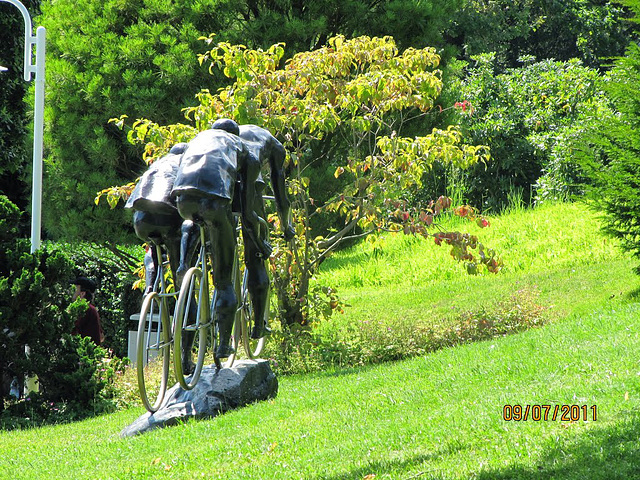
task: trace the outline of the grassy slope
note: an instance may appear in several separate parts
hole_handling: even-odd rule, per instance
[[[507,215],[491,219],[491,227],[483,230],[466,221],[458,221],[446,228],[477,234],[486,246],[495,249],[504,260],[505,266],[499,275],[468,276],[462,266],[451,260],[446,246],[437,247],[432,240],[390,235],[383,240],[381,252],[375,253],[370,246],[357,246],[332,258],[327,262],[319,280],[324,284],[337,287],[345,301],[352,306],[344,315],[351,321],[381,314],[429,322],[461,311],[485,306],[508,296],[518,289],[529,288],[539,290],[541,303],[552,308],[553,317],[563,317],[578,309],[588,310],[612,296],[635,298],[639,283],[631,271],[633,263],[619,252],[614,242],[598,233],[596,216],[580,205],[568,204],[547,206],[533,210],[517,210]]]
[[[420,319],[501,297],[523,284],[537,284],[543,302],[554,303],[557,320],[547,326],[510,337],[447,349],[419,358],[375,367],[282,378],[278,398],[208,421],[194,422],[131,439],[120,439],[117,432],[142,412],[135,409],[70,425],[0,434],[0,478],[49,479],[101,478],[106,479],[158,478],[361,479],[374,474],[376,479],[462,479],[467,478],[596,479],[633,478],[640,469],[640,443],[636,440],[640,425],[640,336],[637,325],[640,308],[634,301],[638,281],[629,272],[630,264],[586,226],[577,226],[581,218],[593,221],[580,207],[565,206],[537,212],[519,212],[494,222],[491,245],[503,251],[508,266],[502,275],[476,278],[461,276],[453,265],[437,264],[435,274],[421,267],[421,263],[401,276],[386,280],[393,270],[380,265],[392,264],[393,246],[371,266],[365,265],[357,249],[340,256],[322,280],[340,283],[343,294],[354,306],[339,322],[377,313],[371,303],[377,298],[386,315],[412,315]],[[505,422],[502,418],[503,404],[575,404],[598,405],[598,420],[585,422]],[[555,236],[566,240],[545,248],[539,240],[552,216],[567,225]],[[383,297],[369,282],[366,268],[379,268]],[[417,258],[430,258],[434,254],[424,242],[417,242],[411,246]],[[363,286],[356,288],[348,285],[356,270],[363,269]],[[521,250],[517,259],[509,258],[505,245],[515,241]],[[507,231],[533,224],[527,235],[510,235]],[[447,286],[433,281],[446,276]],[[501,220],[510,224],[506,230],[499,228]]]

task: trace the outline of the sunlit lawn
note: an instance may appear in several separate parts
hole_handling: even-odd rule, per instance
[[[143,412],[137,408],[73,424],[22,431],[0,432],[0,479],[120,479],[157,478],[178,479],[572,479],[636,479],[640,470],[640,349],[638,280],[631,272],[632,262],[595,231],[595,217],[580,206],[561,205],[492,219],[492,228],[481,232],[487,244],[502,253],[506,267],[500,275],[469,277],[447,258],[447,251],[427,241],[388,237],[382,251],[373,256],[369,247],[359,246],[335,256],[325,267],[319,281],[336,287],[352,308],[329,322],[353,322],[376,316],[396,316],[409,322],[443,318],[469,308],[479,308],[523,288],[537,288],[539,301],[551,311],[548,325],[516,335],[446,349],[403,361],[374,366],[280,377],[279,395],[273,401],[263,402],[211,420],[192,422],[133,438],[120,439],[119,431]],[[504,421],[503,406],[512,405],[587,405],[588,418],[575,421]]]

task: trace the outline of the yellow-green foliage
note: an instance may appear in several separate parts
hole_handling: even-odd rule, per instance
[[[442,200],[431,209],[412,216],[407,212],[396,215],[398,203],[420,186],[423,173],[437,162],[452,163],[462,168],[489,159],[488,149],[464,144],[459,130],[454,127],[414,137],[402,137],[405,115],[420,117],[432,107],[442,88],[441,72],[437,68],[441,59],[432,47],[399,51],[392,37],[359,37],[351,39],[336,35],[322,48],[297,54],[282,65],[284,47],[278,43],[265,50],[222,42],[216,44],[199,59],[212,70],[221,69],[234,83],[214,94],[205,89],[198,95],[199,105],[186,109],[186,117],[194,124],[162,126],[152,120],[139,119],[131,126],[130,141],[144,144],[147,160],[157,158],[178,142],[187,140],[198,131],[208,128],[220,117],[232,118],[241,124],[257,124],[270,130],[286,146],[288,168],[291,173],[288,183],[297,235],[294,248],[279,241],[275,246],[272,271],[279,302],[279,313],[286,325],[307,323],[314,297],[309,295],[309,282],[328,253],[359,227],[367,233],[390,229],[430,235],[425,228],[442,209]],[[332,196],[323,203],[312,198],[309,166],[324,164],[335,166],[335,185],[330,189]],[[489,250],[483,255],[480,242],[472,241],[480,251],[475,258],[464,245],[458,245],[459,256],[468,262],[467,268],[475,271],[480,263],[495,271],[499,270],[500,263]],[[344,218],[345,227],[338,232],[314,231],[310,226],[312,215],[334,212]],[[110,204],[116,205],[118,196],[130,192],[131,185],[103,190]],[[444,240],[455,245],[463,242],[461,235],[453,234]],[[331,153],[334,140],[342,151],[335,159]],[[125,128],[126,117],[113,120],[120,128]],[[213,44],[212,35],[206,41]]]

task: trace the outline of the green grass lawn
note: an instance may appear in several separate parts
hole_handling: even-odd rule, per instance
[[[579,204],[559,204],[526,210],[520,209],[503,216],[491,218],[491,227],[482,229],[469,222],[456,220],[443,228],[476,234],[486,246],[495,249],[504,260],[504,270],[497,275],[486,273],[480,276],[468,276],[462,266],[451,259],[448,247],[435,245],[433,240],[400,235],[385,235],[378,250],[364,243],[332,257],[326,263],[319,279],[321,283],[335,287],[352,307],[345,312],[347,316],[379,315],[381,305],[386,315],[411,316],[418,320],[426,316],[447,316],[451,310],[469,309],[503,298],[519,288],[536,287],[540,292],[540,301],[554,308],[558,316],[565,316],[576,308],[591,308],[613,295],[634,296],[640,284],[630,269],[638,263],[621,254],[614,241],[600,234],[597,216]],[[392,309],[385,308],[390,298],[393,305]]]
[[[452,312],[489,305],[521,288],[537,288],[539,302],[549,308],[550,320],[545,326],[514,335],[448,348],[399,362],[303,375],[281,376],[278,397],[208,421],[192,422],[133,438],[121,439],[118,432],[143,412],[139,407],[77,423],[22,431],[0,432],[0,478],[10,479],[355,479],[640,479],[640,306],[637,301],[638,279],[631,274],[632,263],[596,232],[594,216],[578,205],[561,205],[494,218],[485,242],[503,253],[506,267],[500,275],[468,277],[446,258],[447,251],[428,242],[399,237],[387,239],[383,251],[375,254],[360,245],[331,259],[319,281],[335,285],[352,307],[326,323],[360,322],[375,316],[394,316],[422,322],[451,316]],[[588,405],[588,421],[504,421],[502,408],[506,405]],[[592,405],[597,407],[597,418],[593,420]]]

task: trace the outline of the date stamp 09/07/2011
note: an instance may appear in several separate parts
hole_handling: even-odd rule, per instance
[[[579,405],[575,404],[551,405],[546,404],[534,405],[505,404],[503,408],[503,420],[508,421],[555,421],[557,420],[566,422],[587,421],[597,421],[597,405]]]

